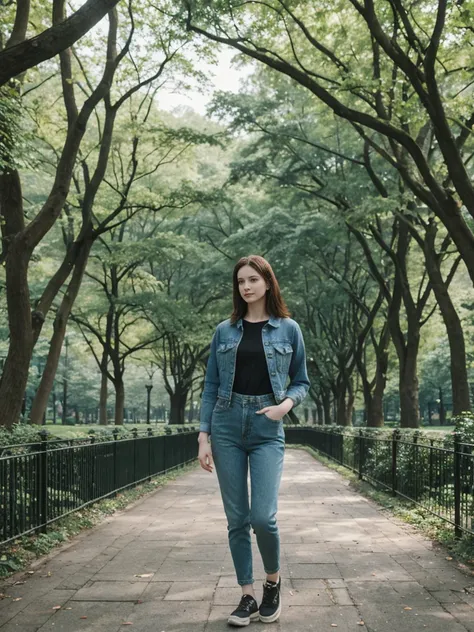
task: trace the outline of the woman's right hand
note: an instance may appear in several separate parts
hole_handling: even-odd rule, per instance
[[[213,469],[213,462],[211,445],[209,442],[207,437],[199,439],[199,448],[198,457],[200,464],[203,469],[212,473]]]

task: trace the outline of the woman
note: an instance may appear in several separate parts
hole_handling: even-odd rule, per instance
[[[303,338],[298,324],[291,319],[270,264],[263,257],[253,255],[239,259],[233,271],[233,314],[218,325],[212,339],[202,398],[199,439],[199,461],[204,470],[211,472],[215,465],[228,525],[229,544],[239,584],[242,588],[242,599],[228,619],[228,624],[245,627],[254,618],[269,623],[277,620],[281,612],[280,543],[276,519],[278,494],[284,460],[285,438],[282,418],[306,396],[309,387]],[[250,525],[254,531],[266,574],[261,605],[256,604],[253,576]],[[249,504],[247,477],[249,465],[251,482],[251,508]],[[208,438],[212,435],[212,449]]]

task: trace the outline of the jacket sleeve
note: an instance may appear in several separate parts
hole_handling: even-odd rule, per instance
[[[290,383],[287,390],[286,395],[294,401],[294,406],[298,405],[306,396],[309,390],[310,382],[308,378],[306,360],[305,346],[301,330],[298,324],[295,321],[295,327],[292,344],[293,348],[293,353],[289,369],[289,373]]]
[[[217,329],[211,340],[210,353],[207,365],[201,404],[200,417],[200,426],[199,430],[203,432],[211,433],[211,422],[212,412],[216,403],[218,390],[220,384],[218,371],[216,354],[217,342]]]

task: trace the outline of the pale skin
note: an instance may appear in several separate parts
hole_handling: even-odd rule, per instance
[[[270,288],[268,284],[262,276],[251,266],[245,265],[238,271],[238,284],[240,293],[242,297],[247,304],[247,311],[244,319],[252,323],[270,319],[266,308],[265,293]],[[200,432],[198,437],[199,447],[198,459],[202,468],[211,473],[213,472],[213,463],[211,446],[209,442],[209,434],[205,432]],[[257,411],[257,414],[264,414],[271,419],[275,421],[282,419],[284,415],[288,413],[294,405],[294,401],[290,398],[286,398],[284,401],[277,405],[267,406]],[[251,594],[255,599],[255,594],[253,584],[242,585],[242,594]],[[278,582],[279,576],[279,572],[272,574],[267,574],[267,580]]]

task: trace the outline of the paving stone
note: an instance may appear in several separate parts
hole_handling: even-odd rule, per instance
[[[292,579],[291,582],[292,587],[285,590],[285,586],[282,585],[282,602],[289,606],[323,606],[321,605],[329,606],[333,605],[330,590],[323,580],[315,579]]]
[[[204,632],[208,619],[211,605],[207,602],[193,601],[165,601],[155,602],[151,601],[141,604],[136,604],[131,609],[129,604],[126,619],[133,624],[129,628],[135,632],[184,632],[188,630],[194,632]]]
[[[114,631],[120,629],[121,624],[127,620],[127,615],[130,609],[130,604],[126,603],[114,603],[112,607],[109,602],[71,602],[70,606],[71,610],[62,609],[56,612],[53,617],[41,626],[38,630],[44,632],[54,630],[54,632],[95,632]],[[8,628],[6,632],[12,632]],[[87,617],[87,619],[80,618]]]
[[[443,604],[445,609],[452,615],[453,615],[457,622],[458,622],[464,626],[468,632],[474,632],[474,609],[466,603],[461,603],[457,602],[454,604]]]
[[[414,607],[407,611],[403,605],[385,604],[380,603],[374,604],[363,603],[357,606],[362,617],[371,632],[393,632],[394,628],[399,632],[416,632],[427,629],[431,632],[466,632],[466,628],[460,623],[439,604]]]
[[[335,605],[331,606],[291,606],[283,607],[281,616],[279,622],[281,630],[285,632],[308,632],[313,631],[318,632],[327,631],[346,632],[358,630],[364,630],[365,628],[356,624],[361,620],[357,610],[354,606],[343,607]],[[334,623],[338,628],[332,627]]]
[[[73,601],[120,601],[118,602],[133,601],[138,600],[145,589],[146,585],[142,582],[112,581],[92,581],[90,584],[77,591],[72,598]]]
[[[301,563],[297,564],[290,563],[288,566],[291,578],[300,579],[323,579],[340,578],[341,574],[337,565],[335,564],[314,564],[310,563],[306,564]]]
[[[27,627],[30,625],[36,625],[39,627],[56,613],[55,606],[64,606],[74,594],[74,591],[56,590],[51,590],[41,596],[26,601],[22,600],[18,602],[14,602],[8,599],[3,600],[2,605],[5,604],[0,613],[0,628],[3,632],[4,626],[10,622]]]
[[[183,581],[173,582],[165,597],[165,600],[186,601],[204,601],[208,602],[212,601],[216,587],[217,581],[207,582],[197,581],[193,582]]]

